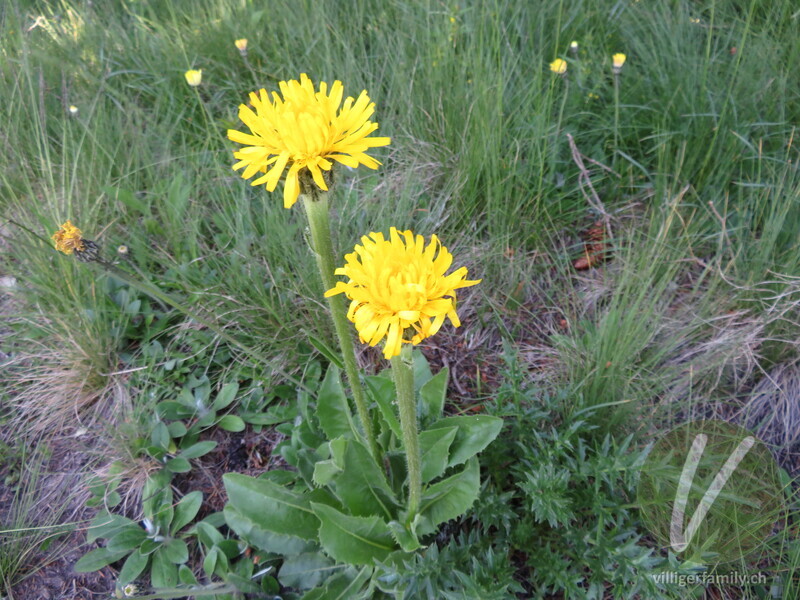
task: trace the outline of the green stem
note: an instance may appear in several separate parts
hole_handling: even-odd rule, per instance
[[[380,460],[380,454],[374,434],[372,424],[359,377],[350,325],[347,319],[342,296],[337,295],[327,298],[336,334],[339,342],[347,377],[362,427],[371,453],[376,460]],[[337,284],[334,277],[335,263],[330,230],[329,211],[327,192],[316,189],[316,185],[308,185],[316,192],[301,195],[308,219],[313,249],[324,290],[330,290]]]
[[[417,411],[414,395],[414,379],[410,344],[405,344],[399,356],[392,357],[391,362],[393,375],[397,393],[397,401],[409,476],[409,492],[408,517],[411,521],[419,510],[421,494],[421,463],[418,436]]]
[[[619,149],[619,74],[615,72],[614,75],[614,111],[615,109],[614,118],[614,143],[612,163],[612,169],[614,169],[616,159],[616,155]]]

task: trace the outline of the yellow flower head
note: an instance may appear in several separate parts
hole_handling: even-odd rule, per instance
[[[612,56],[612,67],[614,71],[618,73],[622,68],[626,61],[626,55],[622,53],[617,53]]]
[[[559,58],[551,62],[549,66],[551,71],[557,74],[562,75],[566,73],[567,69],[567,64],[565,60]]]
[[[453,257],[434,234],[426,247],[422,235],[415,236],[411,231],[399,232],[391,227],[389,241],[380,232],[361,237],[361,245],[356,245],[354,252],[345,256],[346,263],[344,267],[336,269],[335,274],[349,277],[348,283],[340,282],[325,293],[326,298],[344,292],[351,301],[347,316],[355,325],[361,341],[374,346],[385,337],[384,357],[388,359],[400,354],[402,342],[416,344],[437,332],[447,317],[455,327],[461,326],[456,310],[456,289],[476,285],[481,280],[466,280],[467,269],[462,267],[449,274],[445,274],[452,264]],[[406,331],[413,337],[406,340]]]
[[[233,154],[240,161],[234,164],[233,169],[245,168],[241,176],[247,180],[259,172],[265,173],[252,182],[254,186],[264,184],[268,191],[274,191],[287,166],[284,193],[284,207],[289,208],[295,203],[300,193],[299,173],[303,169],[308,169],[316,185],[323,190],[329,189],[321,171],[330,171],[334,160],[354,169],[361,164],[373,169],[382,164],[365,153],[369,148],[390,144],[390,137],[368,137],[379,125],[368,120],[375,110],[366,91],[362,91],[357,100],[347,97],[342,106],[343,88],[341,81],[335,81],[328,92],[328,83],[321,82],[317,93],[307,74],[302,74],[299,81],[279,82],[280,94],[273,92],[271,100],[265,89],[250,94],[250,107],[244,104],[239,106],[239,118],[249,127],[251,134],[228,129],[229,140],[246,145]]]
[[[200,85],[202,81],[202,69],[196,70],[192,69],[185,72],[185,77],[188,84],[192,87],[196,87]]]
[[[71,224],[71,221],[67,220],[51,238],[55,242],[55,249],[67,255],[71,255],[74,251],[83,252],[86,248],[84,238],[83,240],[81,230]]]
[[[572,41],[569,46],[572,51],[577,51],[579,46],[577,41]]]
[[[244,38],[240,39],[238,39],[234,41],[236,47],[239,51],[240,53],[245,54],[247,53],[248,40]]]
[[[75,116],[77,115],[79,111],[78,107],[74,105],[70,105],[68,108],[68,111],[71,116]]]

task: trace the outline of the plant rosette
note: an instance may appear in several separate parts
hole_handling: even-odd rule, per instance
[[[305,393],[298,394],[300,419],[291,430],[291,437],[278,448],[283,457],[296,471],[270,471],[257,478],[231,472],[223,477],[229,500],[223,512],[228,526],[252,547],[285,557],[277,575],[283,585],[305,591],[305,600],[339,597],[358,597],[359,592],[372,589],[382,564],[396,564],[423,547],[443,523],[463,515],[477,499],[481,486],[477,455],[498,436],[504,421],[492,416],[443,416],[448,374],[447,368],[433,375],[422,353],[413,352],[414,385],[420,429],[419,440],[421,463],[422,492],[418,512],[408,513],[408,476],[394,383],[389,371],[365,378],[368,395],[378,410],[372,411],[381,457],[374,459],[363,439],[355,436],[351,424],[353,418],[342,386],[339,368],[331,364],[319,388],[315,402]]]

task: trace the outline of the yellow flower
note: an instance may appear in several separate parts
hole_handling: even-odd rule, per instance
[[[578,49],[578,42],[576,41],[572,41],[570,44],[570,50],[575,51],[579,50]]]
[[[79,111],[78,107],[74,105],[70,105],[68,108],[68,111],[71,116],[75,116],[77,115]]]
[[[567,70],[567,64],[565,60],[559,58],[554,60],[554,61],[550,63],[550,70],[555,73],[561,75],[565,74]]]
[[[202,69],[197,70],[191,69],[185,72],[185,77],[188,84],[192,87],[196,87],[200,85],[202,80]]]
[[[461,326],[456,310],[456,289],[476,285],[481,280],[466,280],[467,269],[462,267],[445,276],[452,263],[453,257],[434,234],[426,247],[422,235],[415,236],[411,231],[398,232],[393,226],[390,230],[390,239],[386,240],[382,233],[372,233],[361,238],[361,245],[356,245],[354,252],[345,256],[346,266],[336,269],[335,274],[349,277],[348,283],[340,282],[325,293],[326,298],[344,292],[351,301],[347,316],[355,325],[362,342],[374,346],[385,337],[384,357],[388,359],[400,354],[402,343],[416,344],[437,332],[447,317],[455,327]],[[406,338],[407,333],[412,335],[411,339]]]
[[[317,93],[307,74],[302,74],[299,81],[279,82],[282,97],[273,91],[271,100],[264,88],[249,95],[251,108],[245,104],[239,106],[239,117],[252,133],[228,130],[229,140],[246,145],[233,155],[240,161],[233,165],[234,170],[244,167],[242,178],[249,179],[258,172],[265,173],[253,181],[251,185],[264,184],[269,192],[274,191],[288,164],[284,192],[284,207],[289,208],[295,203],[300,193],[299,172],[307,168],[316,184],[321,190],[328,190],[322,171],[330,171],[334,160],[354,169],[361,164],[373,169],[382,164],[365,153],[369,148],[390,144],[390,137],[368,137],[379,125],[368,120],[375,110],[366,91],[362,91],[357,100],[347,97],[342,106],[343,88],[341,81],[335,81],[328,92],[328,83],[321,82]]]
[[[244,38],[240,39],[238,39],[234,41],[236,47],[243,55],[247,53],[248,40]]]
[[[72,254],[74,251],[83,252],[86,248],[81,230],[71,224],[71,220],[67,220],[51,238],[55,243],[56,250],[68,255]]]
[[[619,73],[626,61],[626,55],[622,53],[617,53],[612,56],[612,67],[615,73]]]

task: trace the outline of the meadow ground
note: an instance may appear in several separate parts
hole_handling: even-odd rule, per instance
[[[274,450],[298,422],[298,381],[314,388],[335,347],[301,208],[283,209],[281,193],[250,186],[236,171],[226,130],[242,128],[236,113],[249,92],[308,74],[315,82],[341,80],[348,96],[366,89],[377,107],[373,117],[392,144],[371,151],[383,164],[378,170],[338,168],[331,198],[337,261],[365,234],[394,226],[438,237],[481,284],[459,294],[460,329],[447,326],[419,346],[434,370],[449,367],[447,414],[489,414],[505,419],[503,434],[480,455],[484,482],[476,504],[385,577],[404,598],[798,598],[797,479],[800,474],[800,377],[798,319],[800,296],[800,38],[800,11],[795,0],[398,2],[379,0],[264,2],[230,0],[97,2],[13,0],[0,5],[0,381],[0,595],[9,599],[103,597],[121,591],[119,560],[93,573],[75,574],[73,564],[98,542],[86,543],[86,526],[101,506],[138,521],[143,517],[143,489],[176,451],[187,428],[156,407],[183,394],[220,397],[227,383],[239,387],[199,439],[215,443],[171,464],[174,499],[203,492],[198,515],[235,540],[214,516],[226,503],[220,476],[233,471],[256,475],[286,466]],[[703,573],[703,566],[666,551],[653,537],[636,507],[636,482],[649,443],[679,423],[704,417],[746,425],[767,444],[780,467],[786,502],[764,542],[735,565],[742,572],[768,574],[767,583],[656,584],[655,572]],[[99,245],[106,262],[180,303],[184,311],[103,268],[56,253],[49,238],[67,218]],[[258,561],[234,541],[226,560],[196,533],[188,536],[187,569],[204,584],[235,581],[207,561]],[[299,597],[304,584],[276,555],[267,558],[279,585],[270,596]],[[379,351],[361,347],[358,362],[370,374],[383,368]],[[151,581],[144,570],[136,597],[179,597],[179,591],[148,596]],[[185,70],[202,68],[202,84],[189,87]],[[628,56],[618,73],[611,68],[615,52]],[[567,61],[562,76],[549,68],[557,57]],[[233,43],[246,37],[246,55]]]

